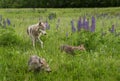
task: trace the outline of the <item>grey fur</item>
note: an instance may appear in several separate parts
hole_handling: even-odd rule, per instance
[[[40,38],[41,35],[46,35],[46,28],[45,23],[41,22],[38,23],[33,25],[32,25],[27,28],[27,33],[31,38],[33,45],[33,47],[35,47],[35,43],[37,39],[41,44],[42,49],[43,47],[43,43]]]
[[[28,63],[28,70],[31,71],[35,71],[46,70],[44,71],[50,72],[51,70],[49,66],[44,58],[40,58],[40,57],[36,55],[32,55],[29,60]]]

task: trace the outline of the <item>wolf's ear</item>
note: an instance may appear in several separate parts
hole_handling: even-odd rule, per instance
[[[43,64],[42,59],[43,58],[39,58],[39,63],[42,64]]]
[[[39,26],[41,26],[41,20],[39,23]]]
[[[40,58],[40,63],[43,64],[45,63],[45,59],[44,58]]]

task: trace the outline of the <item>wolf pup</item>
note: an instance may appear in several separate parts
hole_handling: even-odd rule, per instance
[[[32,55],[29,59],[28,64],[28,71],[36,71],[45,70],[47,72],[51,72],[51,69],[44,58],[40,58],[40,57],[36,55]]]

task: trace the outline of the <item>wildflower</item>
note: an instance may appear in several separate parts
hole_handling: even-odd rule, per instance
[[[84,25],[85,30],[89,30],[89,22],[86,18],[85,23],[85,27]]]
[[[72,32],[75,32],[76,30],[75,26],[74,25],[74,21],[72,19],[71,24]]]
[[[83,27],[85,30],[86,18],[84,15],[83,22]]]
[[[50,13],[48,17],[50,21],[51,20],[53,19],[56,18],[56,14],[54,13]]]
[[[8,17],[6,21],[8,25],[11,25],[11,23],[9,19],[8,20]]]
[[[112,29],[111,32],[113,33],[115,31],[115,27],[116,26],[112,25]]]
[[[45,24],[46,25],[46,29],[49,30],[50,28],[50,26],[47,20]]]
[[[80,31],[80,30],[82,27],[81,17],[78,21],[77,26],[77,30]]]
[[[115,26],[113,25],[111,26],[113,27],[108,30],[112,33],[116,32],[115,31]]]
[[[91,28],[91,32],[95,32],[95,27],[96,21],[95,23],[95,18],[96,17],[92,16],[92,21]]]

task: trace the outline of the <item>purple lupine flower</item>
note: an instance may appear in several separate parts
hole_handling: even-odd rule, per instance
[[[92,21],[91,28],[91,32],[95,32],[95,27],[96,25],[95,18],[96,17],[92,16]]]
[[[47,20],[45,24],[46,25],[46,29],[49,30],[50,28],[50,26]]]
[[[74,25],[74,21],[72,19],[71,24],[72,32],[75,32],[76,30],[75,26]]]
[[[49,20],[52,20],[53,18],[53,16],[49,16]]]
[[[86,18],[85,23],[84,27],[86,29],[84,30],[89,30],[89,22]]]
[[[60,19],[58,19],[56,26],[57,31],[58,30],[60,23]]]
[[[115,25],[112,25],[112,32],[116,31],[115,30]]]
[[[7,18],[6,22],[7,22],[8,25],[11,25],[11,21]]]
[[[82,27],[81,17],[78,21],[77,26],[77,30],[80,31],[80,30]]]
[[[115,31],[115,26],[113,25],[111,26],[113,27],[108,30],[112,33],[116,32]]]
[[[49,19],[50,20],[51,20],[55,18],[56,18],[56,13],[50,13],[48,17]]]

